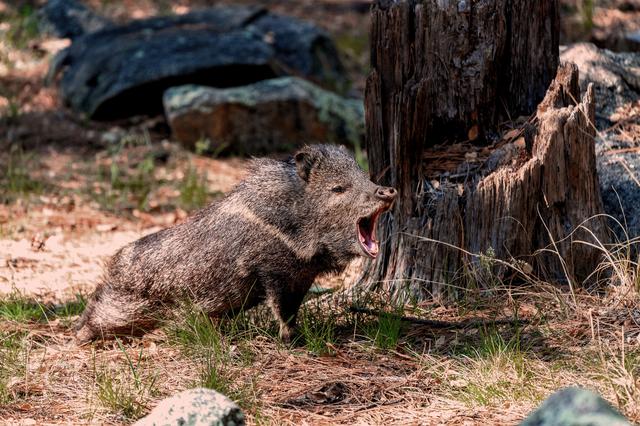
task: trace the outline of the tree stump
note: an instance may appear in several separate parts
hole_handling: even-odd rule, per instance
[[[393,293],[418,299],[456,297],[458,288],[469,286],[469,273],[487,258],[523,261],[533,270],[555,280],[582,282],[595,270],[599,259],[597,251],[578,242],[591,236],[584,230],[572,233],[582,222],[603,212],[595,165],[594,138],[594,96],[591,88],[581,100],[577,68],[571,64],[558,67],[558,0],[535,2],[524,0],[380,0],[372,7],[371,54],[372,68],[365,95],[367,138],[370,172],[374,181],[397,188],[400,195],[392,213],[380,223],[381,252],[377,260],[369,264],[360,286],[385,288]],[[607,241],[606,223],[600,218],[594,218],[587,224],[597,238]],[[536,256],[532,255],[550,245],[559,255],[544,251]],[[492,263],[493,272],[504,274],[505,270]]]

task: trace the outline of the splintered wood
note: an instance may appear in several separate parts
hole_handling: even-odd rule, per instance
[[[513,127],[505,131],[500,137],[487,146],[474,144],[468,141],[451,144],[442,144],[426,149],[423,154],[423,176],[438,183],[443,179],[452,180],[466,179],[473,176],[483,168],[489,171],[493,170],[491,162],[500,159],[502,164],[507,160],[519,161],[527,159],[530,155],[530,148],[525,140],[525,126],[531,122],[525,117],[520,117],[515,123],[508,123]]]
[[[475,146],[469,141],[429,148],[423,152],[422,184],[418,185],[416,210],[410,213],[409,231],[395,235],[391,241],[403,249],[392,254],[393,268],[388,269],[382,287],[399,295],[400,288],[394,285],[402,278],[404,287],[420,298],[449,297],[460,287],[471,281],[481,287],[489,285],[477,272],[488,267],[496,277],[504,278],[524,272],[575,285],[598,278],[590,274],[597,269],[601,253],[588,244],[609,241],[604,219],[597,216],[603,212],[595,169],[595,102],[592,87],[581,98],[577,80],[577,68],[570,63],[560,67],[556,78],[534,116],[509,130],[489,146]]]

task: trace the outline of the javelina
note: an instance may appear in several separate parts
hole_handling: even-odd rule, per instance
[[[247,178],[223,199],[203,209],[181,224],[144,237],[120,249],[108,262],[104,278],[95,291],[78,325],[78,340],[82,342],[106,335],[137,334],[151,327],[163,310],[183,299],[189,299],[212,317],[266,301],[278,322],[282,340],[289,340],[301,302],[316,277],[320,274],[341,271],[357,255],[376,257],[378,251],[375,230],[378,217],[390,207],[396,195],[396,189],[374,185],[344,148],[330,145],[304,146],[289,160],[256,159],[252,161]]]

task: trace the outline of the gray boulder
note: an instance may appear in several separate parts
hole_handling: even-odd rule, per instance
[[[301,76],[331,88],[346,87],[347,81],[334,44],[323,31],[311,24],[291,18],[271,14],[259,7],[221,6],[177,16],[159,17],[131,22],[125,25],[113,26],[79,37],[53,61],[49,74],[51,79],[61,73],[60,94],[65,104],[93,119],[116,119],[139,115],[154,115],[162,112],[162,94],[170,87],[186,84],[201,84],[221,88],[244,85],[269,78],[293,74]]]
[[[619,107],[640,100],[640,53],[615,53],[605,49],[599,49],[591,43],[578,43],[562,48],[560,57],[562,61],[575,63],[579,69],[579,78],[582,91],[585,92],[589,83],[594,83],[597,103],[596,116],[598,128],[602,129],[608,127],[615,119],[614,114]]]
[[[532,413],[522,422],[520,426],[629,426],[632,424],[618,412],[606,401],[598,395],[588,390],[575,387],[571,387],[560,390],[552,395],[536,410]]]
[[[297,77],[283,77],[259,82],[245,86],[225,89],[191,85],[171,88],[164,95],[165,112],[175,138],[191,148],[198,141],[205,138],[210,141],[210,149],[217,151],[225,150],[239,154],[257,154],[276,151],[289,151],[295,147],[308,142],[321,141],[338,143],[352,146],[362,143],[364,135],[364,108],[361,100],[349,100]]]
[[[640,52],[640,31],[634,31],[636,32],[629,33],[625,35],[625,41],[628,46],[630,51]]]
[[[609,226],[616,234],[618,239],[623,242],[630,238],[640,237],[640,151],[628,145],[613,140],[614,134],[604,134],[598,141],[596,146],[597,158],[597,169],[605,213],[615,218],[623,227],[612,221]]]
[[[38,14],[40,28],[43,32],[51,34],[57,37],[74,39],[87,33],[97,31],[111,26],[112,22],[107,19],[96,14],[84,5],[75,0],[49,0]]]
[[[241,426],[245,424],[244,414],[235,402],[223,395],[211,389],[196,388],[187,390],[159,402],[150,414],[136,422],[133,426]]]
[[[621,118],[628,120],[632,117],[624,110],[640,100],[640,53],[616,53],[603,49],[599,49],[591,43],[579,43],[562,48],[561,60],[577,63],[580,74],[580,84],[583,90],[592,82],[596,88],[596,126],[601,131],[598,135],[596,146],[598,172],[605,213],[609,214],[622,224],[624,228],[611,220],[610,227],[621,241],[640,236],[640,154],[637,150],[637,145],[622,138],[614,131],[604,131]]]

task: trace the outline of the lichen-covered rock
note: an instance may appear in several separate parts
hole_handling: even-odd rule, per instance
[[[324,32],[314,25],[292,18],[274,15],[259,7],[220,6],[183,15],[145,19],[87,34],[78,38],[53,61],[49,74],[52,79],[61,72],[60,94],[66,104],[93,119],[117,119],[139,114],[154,114],[162,112],[162,95],[168,87],[186,84],[203,84],[215,87],[233,87],[283,75],[296,74],[332,88],[346,86],[345,74],[334,44]]]
[[[168,89],[164,96],[165,113],[172,129],[175,138],[187,146],[193,146],[197,141],[205,138],[210,141],[211,149],[217,151],[225,149],[238,154],[254,154],[277,151],[285,151],[307,142],[326,141],[353,146],[362,142],[364,129],[364,109],[361,101],[344,98],[297,77],[284,77],[263,81],[245,86],[225,89],[189,85]]]
[[[113,24],[107,19],[96,14],[84,5],[75,0],[49,0],[39,12],[38,16],[40,25],[42,31],[53,34],[58,37],[74,39],[87,33],[101,30]]]
[[[621,106],[640,100],[640,54],[632,53],[615,53],[605,49],[599,49],[591,43],[577,43],[563,48],[560,57],[562,61],[575,63],[579,70],[579,79],[581,88],[584,92],[590,83],[594,83],[597,102],[596,116],[597,124],[600,129],[607,127],[616,120],[614,115]]]
[[[631,426],[629,422],[606,401],[598,395],[588,390],[575,387],[571,387],[560,390],[552,395],[536,410],[523,421],[520,426]]]
[[[561,54],[561,60],[576,63],[579,69],[579,79],[581,87],[585,88],[590,83],[594,84],[596,95],[596,125],[601,132],[598,136],[596,146],[596,158],[599,181],[605,213],[615,218],[622,227],[612,221],[608,224],[622,242],[640,235],[640,193],[637,181],[640,177],[640,157],[634,149],[637,145],[632,141],[617,137],[615,132],[603,132],[614,123],[622,119],[629,119],[633,113],[631,106],[640,101],[640,53],[615,53],[605,49],[600,49],[589,43],[578,43],[564,48]]]
[[[634,149],[638,147],[633,143],[614,140],[612,133],[603,134],[599,138],[596,146],[597,158],[597,169],[605,213],[616,219],[618,223],[611,221],[610,226],[617,236],[619,240],[623,242],[640,236],[640,187],[638,183],[640,176],[640,154]],[[636,243],[636,249],[640,246]]]
[[[241,426],[245,424],[244,414],[236,403],[225,396],[211,389],[196,388],[185,391],[159,402],[149,415],[136,422],[133,426]]]

